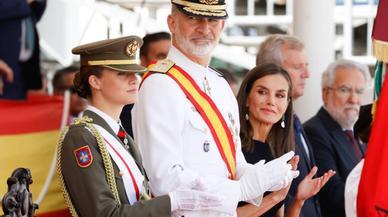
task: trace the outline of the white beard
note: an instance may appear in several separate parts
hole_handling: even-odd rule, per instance
[[[358,114],[350,117],[348,117],[346,113],[339,111],[335,108],[329,103],[326,107],[327,110],[332,118],[338,122],[342,128],[348,129],[352,129],[354,125],[358,118]]]
[[[175,37],[176,41],[179,45],[185,52],[199,57],[210,56],[218,42],[218,40],[203,44],[197,44],[193,43],[189,40],[181,36],[182,35],[179,28],[178,29],[178,25],[176,25],[175,28],[175,32],[179,33],[175,35]]]

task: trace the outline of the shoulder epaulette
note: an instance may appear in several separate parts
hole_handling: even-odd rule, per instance
[[[175,64],[174,62],[168,59],[163,59],[165,60],[160,60],[153,64],[148,68],[150,72],[165,73],[167,73]]]
[[[210,69],[214,71],[215,71],[218,76],[223,77],[225,78],[224,73],[217,69],[213,67],[209,66]]]
[[[85,125],[89,123],[92,123],[93,119],[87,116],[83,116],[79,118],[75,118],[74,123],[72,125],[76,126],[79,125]]]

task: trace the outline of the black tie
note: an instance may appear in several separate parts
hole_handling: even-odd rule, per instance
[[[358,160],[361,160],[362,159],[362,155],[359,144],[356,139],[355,140],[354,134],[352,130],[346,130],[344,131],[348,138],[352,146],[352,150],[353,149]]]

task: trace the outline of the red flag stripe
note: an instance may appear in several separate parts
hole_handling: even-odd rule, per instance
[[[387,158],[388,154],[388,135],[386,132],[388,125],[388,112],[387,114],[388,106],[388,82],[387,84],[388,74],[386,74],[385,81],[378,101],[377,110],[373,125],[362,172],[358,190],[357,203],[357,217],[371,217],[386,216],[386,212],[388,212],[388,189],[387,185],[388,181],[388,162]]]
[[[7,135],[29,133],[37,132],[54,130],[58,130],[60,127],[63,110],[63,97],[43,96],[36,96],[24,101],[20,101],[0,100],[0,135]],[[23,124],[17,124],[21,122]]]
[[[71,217],[71,215],[68,209],[62,209],[64,210],[59,210],[51,212],[40,213],[35,216],[39,217]]]

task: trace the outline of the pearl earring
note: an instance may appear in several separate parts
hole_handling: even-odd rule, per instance
[[[283,115],[282,117],[281,126],[284,130],[285,127],[285,116]]]
[[[249,115],[248,114],[249,113],[245,114],[245,118],[248,122],[249,119]]]

